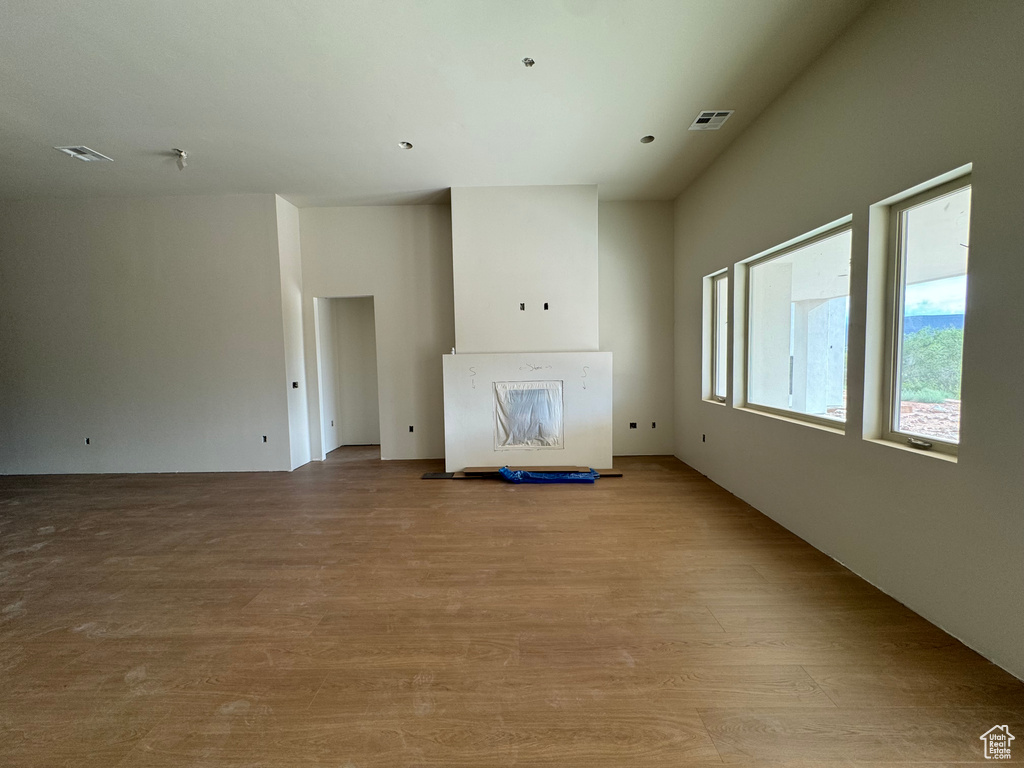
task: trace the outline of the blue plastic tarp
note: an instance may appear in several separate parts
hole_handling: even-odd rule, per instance
[[[523,483],[548,484],[563,483],[583,483],[592,484],[600,475],[592,469],[586,472],[542,472],[519,470],[511,470],[507,467],[503,467],[498,470],[502,477],[507,481],[518,484]]]

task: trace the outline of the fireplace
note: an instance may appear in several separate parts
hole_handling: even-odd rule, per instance
[[[610,352],[599,352],[598,308],[597,189],[595,185],[517,187],[452,188],[452,229],[456,351],[443,357],[446,470],[459,471],[469,466],[584,466],[608,469],[612,458],[612,361]]]
[[[471,466],[586,466],[600,469],[611,466],[612,359],[608,352],[570,352],[560,353],[462,354],[443,357],[445,410],[445,450],[447,471],[459,471]]]

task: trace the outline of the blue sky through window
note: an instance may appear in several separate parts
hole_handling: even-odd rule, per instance
[[[966,275],[957,276],[913,284],[906,286],[904,314],[908,316],[929,315],[963,315],[965,310],[966,284]]]

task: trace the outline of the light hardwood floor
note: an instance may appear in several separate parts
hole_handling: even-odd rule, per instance
[[[626,475],[590,486],[512,486],[489,480],[421,481],[421,472],[440,470],[440,462],[378,462],[375,449],[342,449],[294,473],[0,478],[0,766],[239,767],[504,766],[601,767],[786,764],[795,766],[983,763],[981,734],[995,724],[1008,724],[1024,760],[1024,685],[673,458],[623,458],[615,463]]]

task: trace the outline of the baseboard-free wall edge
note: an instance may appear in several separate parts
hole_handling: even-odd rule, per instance
[[[772,520],[819,552],[820,552],[884,594],[891,598],[986,660],[1019,680],[1024,681],[1024,670],[1014,670],[991,656],[991,652],[965,639],[945,626],[943,622],[937,621],[926,612],[919,610],[868,577],[824,548],[818,546],[780,520],[765,512],[740,494],[736,493],[709,475],[675,455],[674,457],[683,464],[697,472],[727,492],[744,502],[759,513]]]
[[[830,553],[815,546],[810,542],[806,542],[866,582],[942,631],[989,662],[1016,678],[1024,683],[1024,670],[1018,672],[1009,668],[990,656],[989,652],[977,647],[926,614],[918,610],[867,577]],[[807,541],[801,537],[801,540]]]

